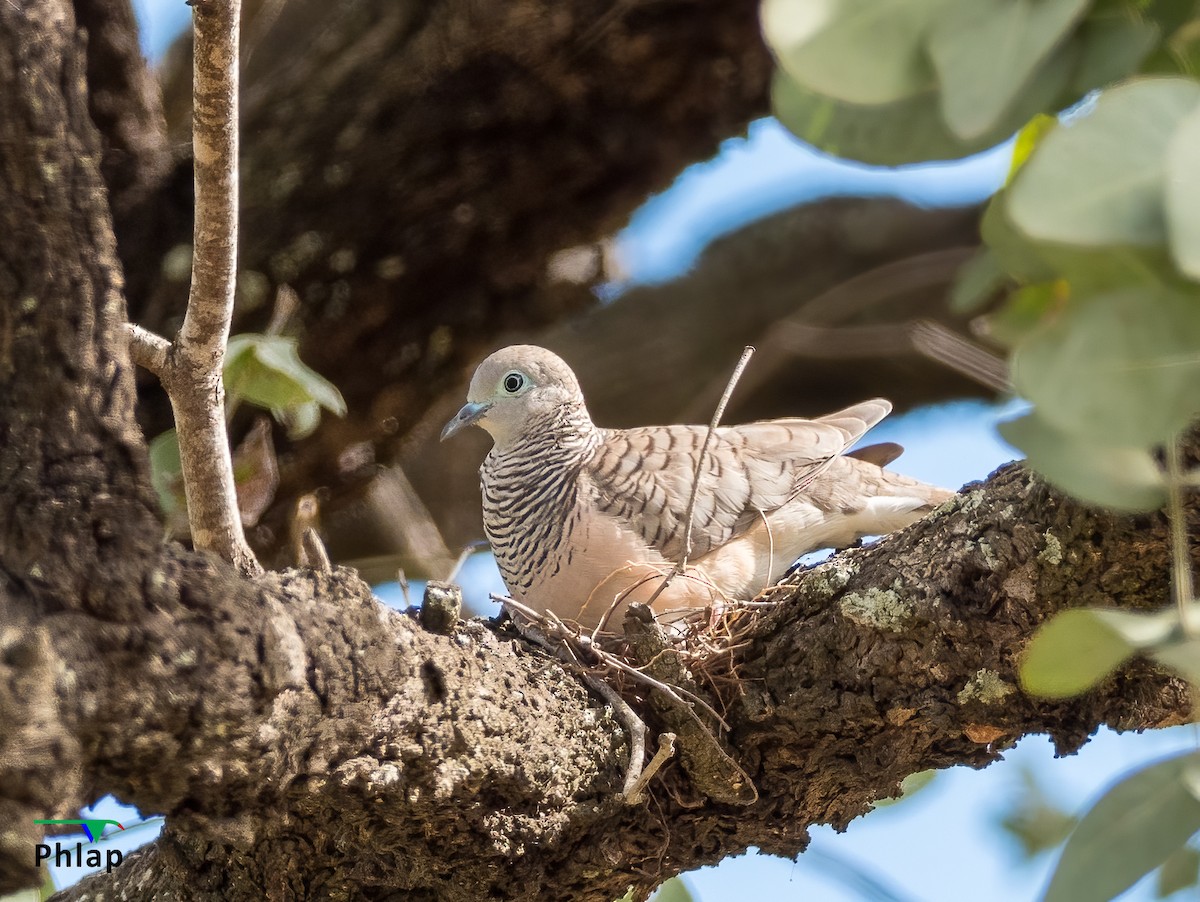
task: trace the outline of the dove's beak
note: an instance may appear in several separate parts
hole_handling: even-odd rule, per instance
[[[492,405],[490,402],[468,402],[458,412],[446,425],[441,433],[441,440],[443,441],[469,426],[477,423],[490,409]]]

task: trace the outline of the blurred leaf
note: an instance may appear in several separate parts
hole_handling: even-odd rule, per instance
[[[1120,286],[1147,286],[1158,287],[1179,280],[1165,247],[1159,246],[1122,246],[1088,247],[1057,244],[1035,244],[1036,251],[1043,260],[1070,282],[1073,294],[1101,293]]]
[[[1200,280],[1200,180],[1197,176],[1197,166],[1200,159],[1200,105],[1197,105],[1181,122],[1169,142],[1166,153],[1165,202],[1169,244],[1174,259],[1181,270],[1195,280]]]
[[[910,774],[901,781],[900,794],[894,797],[879,799],[873,803],[872,809],[880,809],[893,806],[914,796],[929,786],[937,775],[937,770],[929,769]]]
[[[981,235],[986,245],[995,255],[1002,268],[1017,281],[1024,283],[1051,282],[1059,276],[1056,270],[1048,264],[1038,252],[1037,246],[1014,225],[1008,211],[1009,189],[995,195],[986,208],[981,223]]]
[[[233,454],[233,466],[239,512],[243,525],[248,527],[256,525],[273,500],[279,483],[278,464],[271,436],[270,420],[260,416]]]
[[[1160,868],[1156,883],[1155,898],[1164,899],[1177,892],[1195,885],[1200,879],[1200,852],[1186,845],[1170,855]]]
[[[1000,827],[1017,841],[1025,858],[1030,859],[1062,844],[1076,825],[1078,819],[1060,808],[1049,799],[1030,770],[1022,772],[1023,790],[1016,796],[1010,809],[1001,817]]]
[[[1142,71],[1169,74],[1185,74],[1194,78],[1200,76],[1200,28],[1197,23],[1197,7],[1191,0],[1148,0],[1146,14],[1157,22],[1164,37],[1161,43],[1142,64]]]
[[[1155,47],[1161,37],[1161,31],[1157,23],[1147,18],[1143,12],[1128,2],[1119,2],[1102,9],[1094,10],[1081,25],[1078,34],[1083,50],[1071,86],[1072,91],[1081,96],[1097,88],[1101,88],[1136,72],[1140,64]]]
[[[311,434],[319,424],[320,416],[320,406],[315,402],[309,402],[282,412],[279,418],[287,430],[289,438],[296,440]]]
[[[953,133],[962,140],[972,140],[992,131],[1040,66],[1060,42],[1065,39],[1088,6],[1088,0],[977,0],[952,4],[935,20],[926,41],[940,84],[943,116]]]
[[[999,431],[1006,440],[1026,454],[1028,464],[1060,489],[1086,502],[1120,511],[1141,512],[1159,510],[1167,498],[1164,478],[1152,455],[1144,448],[1108,446],[1062,433],[1043,421],[1036,412],[999,425]]]
[[[1012,379],[1017,392],[1036,405],[1040,419],[1059,431],[1107,445],[1141,447],[1166,442],[1200,414],[1200,296],[1160,286],[1118,289],[1093,297],[1074,299],[1067,309],[1016,347],[1012,359]]]
[[[947,0],[826,0],[817,4],[809,0],[764,0],[761,9],[763,33],[783,69],[804,87],[826,97],[858,104],[885,104],[910,97],[933,88],[934,77],[921,40]]]
[[[1006,182],[1010,182],[1017,172],[1048,133],[1058,126],[1058,117],[1040,113],[1032,119],[1017,133],[1008,175]]]
[[[693,897],[688,888],[679,877],[674,877],[663,883],[651,898],[651,902],[693,902]]]
[[[1200,761],[1200,753],[1189,752],[1149,766],[1123,779],[1108,791],[1082,819],[1068,841],[1042,902],[1106,902],[1122,892],[1181,848],[1200,827],[1200,800],[1187,791],[1183,783],[1183,771]]]
[[[1015,180],[1007,203],[1012,222],[1024,233],[1036,239],[1082,245],[1134,244],[1139,245],[1160,243],[1166,238],[1162,196],[1166,145],[1181,119],[1200,101],[1200,84],[1185,78],[1147,78],[1132,81],[1102,93],[1091,112],[1066,122],[1049,134]]]
[[[959,268],[951,292],[951,307],[955,312],[966,313],[980,308],[997,293],[1006,281],[1006,275],[994,254],[983,248]]]
[[[1067,698],[1080,694],[1098,683],[1140,649],[1163,642],[1175,631],[1177,624],[1173,610],[1150,614],[1105,609],[1081,608],[1062,611],[1040,626],[1024,651],[1019,671],[1022,686],[1028,693],[1047,698]]]
[[[965,146],[951,135],[941,121],[936,95],[928,93],[892,103],[876,106],[864,106],[845,103],[815,93],[799,85],[782,69],[775,74],[772,84],[772,108],[774,114],[784,126],[799,138],[831,154],[875,165],[893,166],[920,160],[958,158],[983,149],[984,144]]]
[[[149,454],[151,470],[151,483],[157,494],[161,508],[168,516],[178,511],[186,506],[182,478],[182,468],[176,431],[172,428],[160,434],[151,441],[149,447]]]
[[[1008,274],[1020,283],[1046,283],[1065,278],[1070,282],[1072,293],[1098,293],[1120,285],[1158,285],[1179,279],[1168,253],[1162,246],[1121,246],[1091,247],[1040,242],[1030,238],[1018,230],[1009,216],[1008,203],[1010,191],[1005,190],[995,195],[985,211],[981,224],[981,233],[985,243]]]
[[[311,406],[316,404],[340,416],[346,414],[345,402],[335,386],[299,360],[296,340],[292,338],[254,334],[233,336],[228,343],[224,375],[227,390],[231,396],[238,397],[270,410],[277,419],[284,420],[290,416],[302,416],[305,422],[312,422]]]
[[[1192,640],[1163,645],[1150,650],[1149,654],[1154,660],[1176,672],[1194,685],[1200,686],[1200,641]]]
[[[1039,327],[1052,312],[1058,310],[1069,296],[1069,286],[1063,279],[1053,282],[1045,282],[1027,286],[1011,294],[1003,306],[984,320],[988,337],[1003,345],[1011,347],[1017,345]]]
[[[777,72],[772,84],[772,110],[781,123],[798,137],[832,154],[876,165],[889,165],[959,158],[986,149],[1006,139],[1034,115],[1053,106],[1069,74],[1075,55],[1066,47],[1038,71],[1011,111],[988,133],[972,141],[962,141],[949,130],[942,117],[938,94],[931,90],[884,105],[860,105],[836,100],[804,88],[782,70]]]

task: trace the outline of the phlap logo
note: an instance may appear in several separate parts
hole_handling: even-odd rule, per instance
[[[40,843],[35,846],[35,867],[53,858],[55,867],[85,867],[97,869],[104,866],[108,872],[121,863],[123,856],[119,850],[91,848],[85,850],[82,842],[64,846],[56,841],[53,848],[47,843]],[[38,825],[53,826],[79,826],[87,836],[91,845],[101,838],[106,825],[114,825],[121,831],[126,830],[119,822],[109,819],[70,819],[48,820],[37,819],[33,822]]]

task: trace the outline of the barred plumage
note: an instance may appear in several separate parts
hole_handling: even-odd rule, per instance
[[[688,501],[707,427],[672,426],[610,431],[593,426],[573,372],[553,353],[531,346],[514,346],[493,354],[475,371],[466,405],[444,430],[443,438],[474,422],[489,430],[495,443],[480,469],[485,529],[508,589],[523,602],[591,626],[615,602],[647,599],[684,552]],[[784,419],[717,429],[704,460],[693,518],[691,559],[685,577],[676,579],[655,603],[658,609],[704,605],[753,595],[780,576],[797,557],[816,548],[847,545],[862,535],[886,533],[914,521],[953,493],[882,469],[900,450],[897,445],[876,446],[849,454],[842,453],[891,410],[887,400],[871,400],[814,420]]]

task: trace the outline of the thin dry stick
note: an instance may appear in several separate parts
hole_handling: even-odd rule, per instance
[[[1195,595],[1189,545],[1184,496],[1186,490],[1182,459],[1182,437],[1167,444],[1166,453],[1168,488],[1167,510],[1170,527],[1174,594],[1182,626],[1188,637],[1194,639],[1200,637],[1200,629],[1195,622]]]
[[[675,753],[676,734],[667,732],[659,735],[658,740],[658,749],[632,787],[625,793],[625,802],[630,805],[636,805],[640,803],[646,786],[662,767]]]
[[[692,550],[692,536],[694,524],[694,512],[705,462],[713,436],[733,392],[755,350],[754,346],[746,346],[737,365],[732,374],[711,420],[699,453],[685,517],[685,529],[683,557],[679,567],[680,572],[684,571]]]
[[[193,5],[195,16],[193,114],[195,213],[191,288],[183,326],[173,344],[134,325],[127,328],[131,357],[158,375],[170,397],[175,419],[193,543],[197,549],[212,550],[249,577],[264,572],[246,541],[238,508],[225,416],[222,369],[233,309],[236,269],[238,192],[238,109],[240,0],[198,0]]]
[[[692,551],[692,538],[694,523],[694,513],[703,471],[712,438],[733,392],[755,350],[754,346],[746,346],[738,363],[728,381],[708,427],[697,461],[685,516],[684,548],[680,562],[664,579],[660,585],[647,601],[647,605],[652,605],[670,584],[674,577],[684,572]]]

